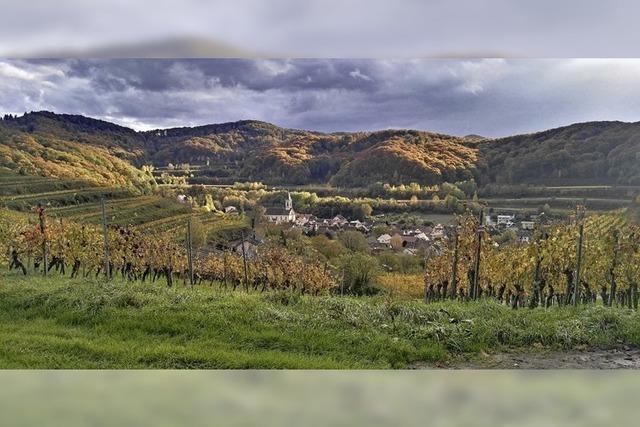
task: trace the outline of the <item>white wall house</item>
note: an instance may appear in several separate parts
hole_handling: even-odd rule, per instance
[[[497,215],[497,225],[500,225],[509,226],[513,225],[513,221],[515,220],[515,215]]]
[[[535,227],[535,222],[533,221],[521,221],[520,226],[521,224],[521,229],[526,230],[533,230]]]
[[[377,242],[381,244],[388,245],[389,245],[391,240],[391,236],[390,235],[385,233],[386,234],[383,234],[377,238]]]
[[[442,239],[444,236],[444,228],[441,224],[437,224],[437,225],[433,227],[431,234],[431,238],[434,239]]]

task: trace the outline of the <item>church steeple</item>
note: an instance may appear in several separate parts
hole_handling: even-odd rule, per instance
[[[285,201],[285,209],[288,211],[292,210],[293,208],[291,196],[288,190],[287,192],[287,198]]]

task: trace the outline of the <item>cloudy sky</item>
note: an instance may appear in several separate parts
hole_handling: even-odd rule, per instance
[[[86,115],[111,121],[141,130],[146,129],[195,125],[249,119],[264,120],[281,126],[324,131],[375,130],[389,128],[412,128],[461,135],[473,133],[492,137],[536,131],[581,121],[600,120],[640,121],[640,59],[536,60],[529,59],[407,60],[263,60],[241,59],[166,60],[0,60],[0,114],[40,110]]]
[[[129,56],[132,49],[140,53],[134,57],[146,56],[140,45],[153,41],[160,42],[179,37],[195,37],[233,47],[241,56],[282,57],[341,57],[407,58],[432,56],[569,57],[638,57],[638,45],[640,4],[635,0],[528,0],[268,0],[154,0],[151,9],[148,0],[0,0],[0,57],[32,56],[49,57],[57,53],[81,50],[94,57],[105,57],[95,49],[110,47]],[[194,57],[188,53],[168,55]],[[221,53],[210,54],[206,57],[221,57]],[[68,53],[62,57],[76,56]]]

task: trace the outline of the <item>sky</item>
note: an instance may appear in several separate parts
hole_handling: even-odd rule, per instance
[[[110,121],[139,130],[218,123],[249,119],[261,120],[285,127],[331,132],[408,128],[458,135],[477,134],[490,137],[527,133],[584,121],[603,120],[640,121],[640,59],[471,59],[407,59],[385,60],[361,59],[110,59],[0,59],[0,114],[21,114],[27,111],[47,110],[59,113],[81,114]]]
[[[640,4],[635,0],[393,0],[154,0],[151,9],[148,0],[0,0],[0,57],[32,56],[49,57],[56,52],[84,51],[88,53],[107,46],[125,53],[137,48],[140,53],[145,43],[184,37],[193,37],[233,47],[242,56],[278,57],[407,58],[440,56],[559,57],[639,57],[637,16],[640,12]]]

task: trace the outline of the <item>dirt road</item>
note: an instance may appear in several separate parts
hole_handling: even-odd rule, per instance
[[[454,362],[447,364],[430,365],[426,364],[418,364],[414,367],[420,369],[640,369],[640,349],[615,349],[613,350],[593,350],[562,352],[509,353],[489,354],[484,354],[470,361]]]

